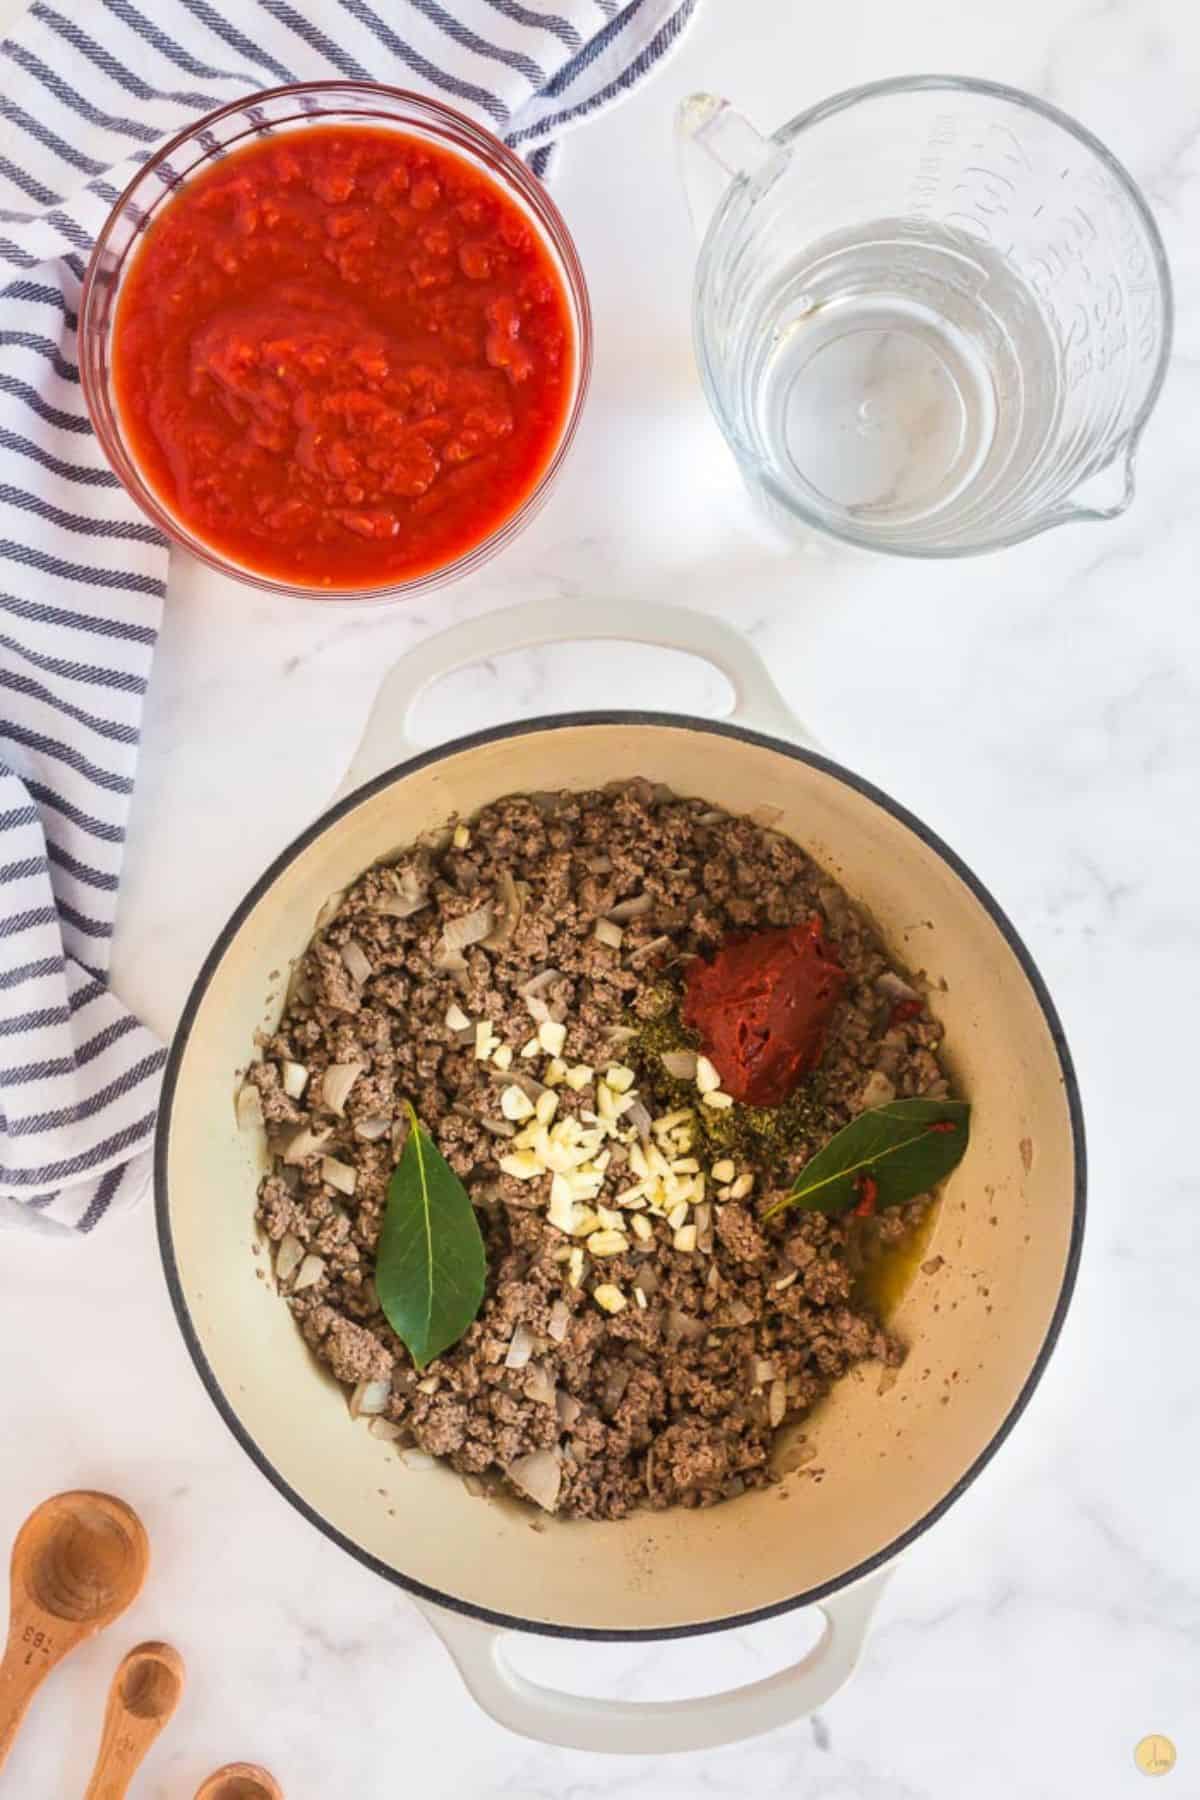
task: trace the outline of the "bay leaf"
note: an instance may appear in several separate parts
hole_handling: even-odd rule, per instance
[[[956,1100],[915,1098],[897,1100],[865,1111],[838,1132],[801,1171],[790,1194],[770,1208],[765,1217],[793,1208],[836,1215],[849,1211],[862,1197],[867,1178],[877,1183],[876,1208],[897,1206],[933,1188],[951,1172],[964,1155],[969,1140],[969,1104]]]
[[[417,1368],[423,1368],[459,1339],[477,1315],[484,1295],[486,1263],[483,1239],[468,1193],[410,1107],[411,1126],[399,1162],[389,1182],[386,1207],[377,1253],[375,1280],[381,1306],[389,1324],[409,1349]]]

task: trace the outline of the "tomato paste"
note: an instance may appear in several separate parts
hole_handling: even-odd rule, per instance
[[[359,587],[403,581],[452,562],[490,535],[519,508],[540,478],[560,439],[573,385],[575,344],[566,295],[553,257],[526,213],[485,173],[432,143],[379,127],[328,126],[265,138],[230,155],[184,186],[147,233],[125,280],[116,316],[113,359],[117,406],[131,456],[162,501],[200,540],[255,572],[312,587]]]
[[[720,1074],[723,1089],[736,1100],[759,1106],[779,1105],[818,1064],[824,1051],[827,1027],[848,977],[823,937],[816,919],[804,925],[770,930],[727,941],[709,962],[698,959],[688,967],[683,1021],[700,1035],[704,1051]]]

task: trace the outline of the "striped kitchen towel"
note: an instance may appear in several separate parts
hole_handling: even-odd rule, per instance
[[[0,1222],[54,1221],[84,1231],[144,1190],[164,1050],[109,990],[108,965],[142,709],[166,586],[167,544],[117,485],[90,430],[81,396],[75,338],[80,288],[90,247],[119,191],[166,137],[213,109],[263,87],[329,77],[382,81],[444,98],[499,133],[545,175],[557,136],[625,95],[677,41],[699,0],[282,0],[34,0],[16,33],[0,49]]]

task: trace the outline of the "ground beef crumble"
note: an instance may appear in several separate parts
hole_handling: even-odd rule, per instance
[[[515,1459],[541,1448],[562,1456],[559,1514],[618,1519],[638,1507],[705,1506],[766,1482],[777,1425],[797,1421],[853,1365],[869,1357],[895,1366],[904,1350],[861,1298],[856,1271],[921,1217],[924,1202],[871,1221],[765,1212],[816,1149],[861,1109],[889,1096],[947,1092],[937,1053],[941,1030],[922,1005],[895,1005],[896,976],[876,935],[843,893],[799,847],[776,832],[636,780],[601,792],[503,798],[457,833],[447,832],[362,875],[324,922],[295,972],[282,1021],[250,1071],[277,1164],[259,1188],[258,1222],[276,1248],[281,1287],[311,1349],[348,1386],[391,1379],[387,1416],[408,1442],[500,1487]],[[497,1170],[505,1139],[498,1098],[504,1084],[541,1066],[519,1057],[542,1014],[565,1025],[564,1060],[601,1069],[615,1059],[635,1066],[639,1099],[655,1117],[682,1100],[647,1036],[669,1015],[683,958],[714,948],[728,933],[799,923],[818,916],[850,979],[798,1126],[754,1162],[735,1133],[728,1155],[756,1177],[753,1193],[716,1200],[708,1240],[682,1253],[664,1224],[571,1286],[564,1257],[571,1243],[545,1217],[548,1181],[522,1182]],[[488,1274],[484,1307],[461,1341],[419,1374],[380,1311],[370,1272],[408,1098],[472,1196],[486,1243]],[[501,927],[452,958],[441,950],[444,927],[487,904]],[[643,1289],[647,1303],[608,1315],[591,1298],[596,1280]],[[474,1026],[484,1019],[515,1058],[507,1074],[476,1058]],[[323,1088],[327,1068],[360,1065],[341,1114],[330,1109]],[[355,1193],[347,1197],[322,1178],[323,1155],[355,1169]],[[522,1369],[504,1364],[517,1325],[533,1334],[535,1354]],[[562,1111],[591,1108],[595,1089],[558,1087]],[[615,908],[624,933],[618,947],[597,939],[594,925]],[[307,1129],[322,1139],[312,1154],[285,1164],[282,1153]],[[301,1064],[308,1077],[297,1099],[285,1087],[286,1064]],[[549,1334],[555,1301],[570,1313],[561,1343]],[[704,1165],[725,1154],[711,1142],[696,1151]],[[535,1004],[519,991],[540,974]]]

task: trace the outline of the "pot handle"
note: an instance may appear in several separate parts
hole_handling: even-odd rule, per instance
[[[655,1754],[710,1749],[733,1743],[795,1722],[824,1706],[849,1679],[858,1663],[874,1612],[890,1573],[888,1568],[819,1603],[826,1624],[820,1641],[799,1663],[739,1688],[686,1700],[631,1702],[575,1696],[532,1682],[512,1667],[502,1652],[507,1632],[473,1618],[421,1601],[416,1603],[447,1649],[472,1697],[495,1722],[525,1737],[568,1749],[629,1754]]]
[[[735,628],[716,617],[664,604],[632,600],[607,603],[604,618],[586,621],[554,599],[526,603],[463,622],[417,644],[384,676],[360,744],[337,795],[340,799],[376,775],[418,753],[422,747],[411,737],[409,719],[417,699],[434,681],[470,665],[512,651],[565,641],[620,640],[682,650],[704,659],[726,676],[736,696],[730,719],[812,748],[816,745],[791,712],[754,647]]]

